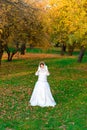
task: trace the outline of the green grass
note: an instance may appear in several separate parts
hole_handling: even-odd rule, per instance
[[[31,48],[33,49],[27,48],[26,51],[28,53],[46,53],[51,54],[49,53],[54,54],[60,54],[60,48],[43,48],[45,49],[39,48]]]
[[[87,60],[85,56],[82,63],[78,63],[77,64],[76,59],[72,58],[60,59],[55,58],[51,59],[40,59],[32,60],[28,59],[22,60],[14,60],[10,63],[3,61],[0,70],[0,123],[0,130],[87,130]],[[51,90],[57,104],[54,108],[50,107],[46,108],[37,107],[39,106],[33,107],[29,106],[28,103],[36,81],[37,81],[37,77],[34,75],[36,70],[37,70],[38,64],[40,60],[44,60],[48,66],[49,70],[51,74],[48,78],[48,82],[50,83]]]
[[[45,49],[39,48],[27,48],[26,51],[28,53],[48,53],[51,54],[49,53],[54,54],[60,54],[61,50],[61,48],[53,47],[51,48],[43,48]],[[80,51],[81,50],[74,50],[73,55],[78,56]],[[86,48],[85,54],[87,57],[87,50]],[[64,54],[68,54],[68,49],[67,52]]]

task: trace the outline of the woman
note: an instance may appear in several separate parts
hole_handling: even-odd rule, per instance
[[[49,83],[47,81],[47,76],[49,76],[49,72],[47,67],[44,62],[40,62],[37,72],[36,71],[35,75],[38,76],[38,80],[35,85],[35,87],[32,94],[30,101],[31,106],[39,106],[44,107],[53,106],[53,108],[56,104],[56,103],[53,98],[51,93]]]

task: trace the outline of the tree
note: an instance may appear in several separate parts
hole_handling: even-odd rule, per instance
[[[40,9],[35,7],[35,6],[31,4],[27,4],[22,0],[1,0],[0,3],[1,8],[0,9],[0,15],[2,19],[1,22],[1,26],[4,31],[3,32],[3,40],[5,43],[5,49],[8,55],[8,60],[11,61],[15,53],[22,48],[26,48],[26,43],[31,44],[34,46],[45,46],[45,45],[47,42],[47,35],[44,28],[44,23],[43,18],[45,15],[44,16],[44,11]]]
[[[50,7],[48,11],[49,15],[51,20],[49,24],[50,24],[52,28],[51,30],[51,34],[52,40],[54,43],[58,43],[59,42],[63,48],[64,44],[65,45],[69,48],[69,54],[72,55],[72,53],[75,47],[81,48],[79,47],[84,46],[86,49],[87,44],[86,40],[87,40],[86,36],[87,32],[87,26],[86,19],[87,21],[86,13],[87,9],[86,11],[86,0],[80,1],[82,0],[70,0],[72,1],[66,0],[60,0],[62,1],[56,0],[50,0],[50,4],[49,2]]]
[[[3,41],[4,40],[0,39],[0,64],[1,66],[1,61],[4,49],[3,46]]]

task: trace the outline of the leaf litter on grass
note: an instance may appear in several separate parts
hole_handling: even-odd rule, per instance
[[[63,65],[63,58],[61,63],[59,62],[61,61],[55,58],[56,59],[45,59],[46,63],[49,65],[49,69],[51,72],[51,74],[48,79],[51,87],[52,93],[57,103],[56,107],[54,108],[47,108],[33,107],[29,106],[28,102],[34,87],[34,83],[35,83],[37,79],[38,78],[34,76],[34,72],[37,68],[38,62],[39,61],[35,60],[31,64],[32,60],[28,59],[25,60],[9,64],[9,71],[6,70],[6,68],[4,69],[5,66],[3,66],[2,79],[5,75],[4,81],[3,79],[0,83],[0,93],[1,91],[0,100],[0,108],[1,112],[2,126],[4,129],[7,128],[14,130],[18,129],[18,130],[27,128],[28,129],[37,129],[39,125],[42,130],[49,129],[49,130],[54,129],[54,130],[58,128],[60,130],[66,129],[67,130],[87,130],[85,129],[86,127],[85,116],[87,112],[86,111],[86,104],[87,80],[86,76],[87,77],[85,69],[86,63],[84,63],[83,68],[81,67],[83,63],[79,65],[72,61],[72,64],[70,64],[70,60],[66,58],[67,62],[64,61],[64,65],[60,66],[62,62]],[[14,73],[10,67],[14,66],[14,63],[17,69]],[[9,78],[7,80],[6,75],[10,75],[8,76]],[[32,72],[33,73],[28,73],[28,72]],[[69,64],[68,66],[68,62],[69,60]],[[15,73],[15,77],[14,79],[14,75]],[[4,123],[6,124],[4,127]],[[17,67],[18,64],[18,69]],[[77,72],[76,70],[77,67]]]

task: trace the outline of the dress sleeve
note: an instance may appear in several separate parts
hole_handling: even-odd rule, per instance
[[[46,73],[48,77],[50,74],[48,70],[47,71]]]
[[[39,71],[37,70],[35,74],[37,77],[39,75]]]
[[[48,70],[48,67],[46,65],[46,73],[48,77],[50,74]]]

